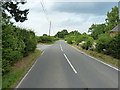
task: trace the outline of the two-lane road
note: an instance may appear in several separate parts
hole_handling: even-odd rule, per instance
[[[94,59],[80,52],[66,43],[62,40],[59,40],[52,45],[46,48],[33,66],[21,81],[18,85],[17,88],[118,88],[118,71],[102,63],[101,63]]]

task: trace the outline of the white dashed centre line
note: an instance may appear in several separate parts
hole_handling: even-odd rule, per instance
[[[63,49],[60,43],[61,52],[62,50],[63,52]]]
[[[69,60],[67,56],[64,54],[65,57],[71,67],[75,73],[76,75],[77,73],[77,72],[75,68],[74,68],[72,64]]]

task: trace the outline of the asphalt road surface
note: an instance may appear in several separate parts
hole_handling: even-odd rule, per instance
[[[44,49],[41,56],[40,56],[32,67],[29,71],[21,81],[18,85],[17,88],[118,88],[118,71],[102,63],[97,61],[97,60],[88,56],[83,53],[80,52],[71,46],[66,43],[65,41],[61,40],[58,41]]]

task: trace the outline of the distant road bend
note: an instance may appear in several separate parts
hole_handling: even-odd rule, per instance
[[[29,71],[20,82],[17,86],[16,88],[118,88],[118,71],[102,63],[101,63],[94,59],[80,52],[71,46],[66,43],[65,41],[61,40],[60,40],[49,46],[43,50],[42,54],[37,60],[30,70]]]

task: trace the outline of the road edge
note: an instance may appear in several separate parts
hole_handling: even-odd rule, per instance
[[[89,55],[86,53],[78,49],[73,46],[68,44],[70,46],[79,52],[82,53],[87,56],[103,64],[109,67],[110,67],[115,70],[120,71],[120,69],[117,68],[109,64],[98,59],[90,55]]]

